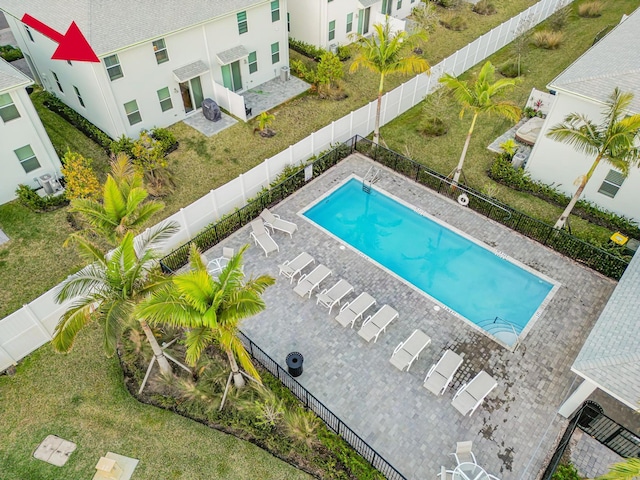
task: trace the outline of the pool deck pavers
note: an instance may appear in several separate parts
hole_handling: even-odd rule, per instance
[[[457,441],[472,440],[477,461],[490,473],[504,480],[536,478],[546,466],[547,460],[567,422],[555,412],[578,383],[569,368],[617,283],[511,230],[384,168],[377,186],[560,283],[560,287],[514,353],[444,309],[434,310],[435,302],[349,248],[340,249],[341,243],[298,216],[298,212],[350,175],[364,176],[373,162],[358,154],[349,157],[272,209],[284,219],[296,222],[300,229],[291,237],[278,231],[273,235],[281,250],[266,259],[261,249],[252,245],[245,254],[246,275],[270,274],[278,279],[264,294],[267,310],[243,323],[241,330],[284,368],[287,353],[299,350],[304,356],[304,373],[297,380],[410,480],[434,478],[442,465],[454,468],[453,453]],[[387,303],[401,314],[374,343],[367,343],[357,335],[357,329],[342,328],[326,310],[316,304],[315,296],[303,299],[294,293],[288,279],[278,276],[278,264],[293,258],[304,250],[334,271],[320,286],[325,289],[342,277],[356,288],[344,301],[353,299],[364,290],[376,298],[380,307]],[[497,379],[498,386],[472,416],[463,417],[450,404],[457,387],[483,369]],[[449,347],[465,359],[446,394],[436,397],[421,386],[428,369]],[[388,361],[395,347],[418,327],[433,339],[408,372],[400,372]],[[206,254],[211,257],[220,256],[223,246],[239,247],[250,242],[248,225]]]

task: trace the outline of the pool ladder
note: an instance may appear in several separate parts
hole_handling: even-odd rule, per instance
[[[363,180],[362,185],[362,190],[366,193],[371,193],[371,186],[379,180],[380,176],[380,170],[372,165],[367,172]]]

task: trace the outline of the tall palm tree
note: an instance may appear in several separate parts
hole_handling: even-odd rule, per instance
[[[97,247],[81,237],[77,237],[77,244],[83,257],[91,263],[66,279],[61,285],[55,299],[59,303],[74,299],[71,305],[63,315],[56,327],[52,341],[54,348],[61,353],[70,351],[79,332],[92,321],[98,321],[104,328],[104,347],[108,356],[113,355],[123,326],[132,321],[139,322],[152,348],[154,354],[163,373],[171,373],[171,368],[151,329],[143,317],[135,314],[134,307],[146,296],[168,281],[157,269],[158,254],[152,248],[177,231],[175,224],[165,224],[153,228],[136,241],[131,232],[126,233],[117,247],[106,256]]]
[[[405,31],[392,32],[388,16],[385,24],[373,24],[374,34],[370,37],[366,37],[360,34],[356,36],[355,45],[358,52],[350,68],[351,73],[362,67],[380,75],[377,102],[376,116],[373,141],[376,145],[379,141],[380,115],[385,76],[389,74],[398,73],[405,75],[411,74],[430,73],[430,67],[427,61],[414,53],[413,49],[417,40],[424,37],[424,33],[409,34]]]
[[[245,281],[241,266],[242,256],[247,245],[231,258],[216,280],[207,271],[206,266],[196,247],[192,244],[190,255],[191,271],[174,276],[169,284],[156,291],[147,299],[141,303],[138,310],[139,316],[146,318],[153,324],[162,323],[188,329],[185,340],[187,362],[192,365],[196,363],[205,349],[213,343],[217,343],[227,354],[236,387],[241,388],[245,383],[237,364],[236,358],[245,371],[255,378],[260,379],[259,375],[237,334],[240,322],[244,319],[254,315],[265,309],[265,304],[261,296],[267,287],[276,283],[274,278],[264,275]]]
[[[629,458],[625,461],[611,465],[610,470],[607,474],[596,478],[596,480],[632,480],[640,478],[640,458]]]
[[[452,93],[454,97],[461,107],[460,119],[468,109],[473,115],[471,123],[457,167],[452,173],[453,177],[452,187],[457,186],[461,174],[470,141],[477,119],[479,115],[496,115],[506,118],[515,122],[521,117],[521,110],[512,102],[495,98],[507,89],[512,87],[520,80],[506,78],[495,81],[495,68],[488,60],[481,69],[476,80],[472,83],[461,80],[449,74],[443,75],[439,81],[445,85]]]
[[[146,201],[149,193],[144,189],[142,173],[135,171],[127,155],[122,153],[111,161],[111,172],[107,177],[103,189],[102,200],[98,201],[91,199],[74,199],[71,203],[71,210],[82,214],[93,230],[114,246],[128,232],[139,233],[147,220],[155,213],[165,207],[161,202],[153,201]],[[76,239],[79,235],[72,235],[72,239]]]
[[[551,138],[571,145],[578,151],[588,155],[596,156],[588,172],[576,179],[577,190],[571,200],[554,226],[559,229],[564,227],[569,216],[587,184],[601,160],[605,160],[625,176],[627,175],[631,166],[637,166],[640,155],[640,150],[636,145],[640,128],[640,114],[628,115],[627,110],[633,98],[633,94],[628,92],[623,93],[616,87],[609,98],[603,111],[603,120],[599,125],[583,114],[573,113],[566,116],[563,122],[552,127],[546,135]]]

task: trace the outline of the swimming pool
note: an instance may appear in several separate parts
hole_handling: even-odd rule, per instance
[[[444,306],[487,331],[495,330],[495,318],[511,323],[518,334],[522,332],[528,323],[539,311],[554,286],[552,283],[510,261],[498,252],[489,250],[470,238],[465,237],[392,198],[374,187],[369,194],[363,192],[361,179],[352,178],[302,213],[306,218],[411,284]],[[506,336],[493,333],[502,341],[512,345]]]

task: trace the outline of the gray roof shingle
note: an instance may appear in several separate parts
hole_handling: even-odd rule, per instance
[[[0,59],[0,93],[17,87],[31,85],[33,81],[17,69],[1,58]]]
[[[0,0],[0,9],[20,20],[24,13],[28,13],[58,31],[66,33],[71,21],[75,21],[98,56],[102,56],[141,42],[147,41],[239,11],[270,0],[185,0],[178,2],[173,0],[69,0],[62,2],[49,0]]]
[[[216,54],[217,58],[222,65],[226,65],[243,58],[249,56],[249,51],[243,45],[239,45],[218,53]]]
[[[606,102],[616,86],[625,92],[630,92],[635,95],[630,108],[633,112],[640,112],[640,35],[636,32],[640,31],[640,9],[637,9],[613,30],[580,57],[557,77],[549,83],[549,88],[566,91],[591,98],[597,101]]]
[[[583,376],[591,379],[604,389],[636,409],[640,400],[640,252],[633,258],[613,293],[577,357],[572,368]]]

